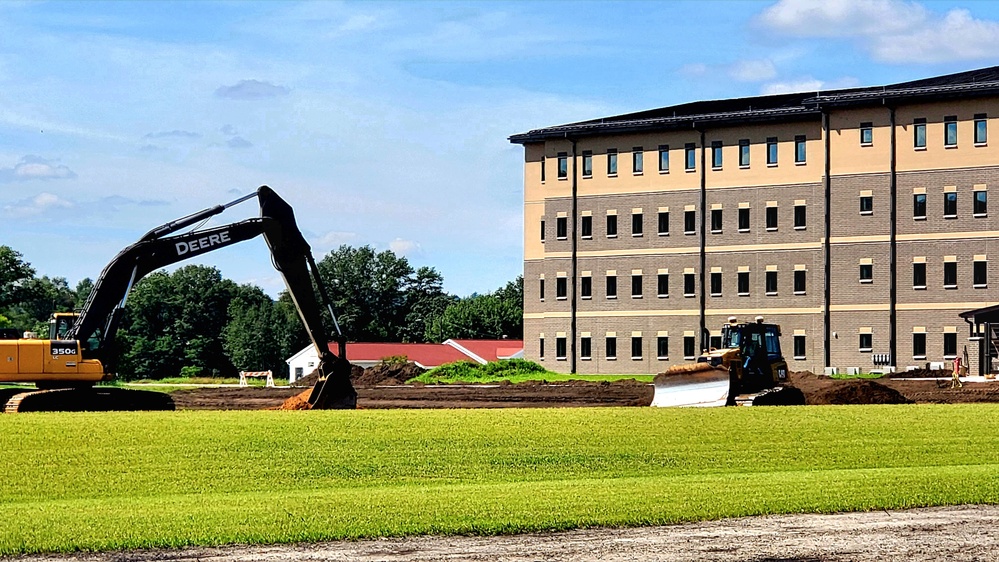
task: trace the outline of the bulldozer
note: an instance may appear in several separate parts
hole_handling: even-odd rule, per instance
[[[765,323],[760,315],[751,323],[740,323],[732,316],[722,329],[721,348],[706,350],[694,363],[672,366],[654,378],[655,394],[651,405],[655,407],[706,407],[744,405],[805,405],[804,394],[798,389],[788,385],[788,368],[781,351],[779,325]]]
[[[150,272],[174,263],[262,235],[270,251],[273,265],[281,274],[301,320],[318,354],[319,380],[310,395],[309,404],[314,409],[352,409],[356,407],[356,393],[349,379],[351,367],[345,356],[346,340],[340,329],[326,289],[308,245],[297,225],[292,208],[268,186],[260,186],[256,191],[228,203],[214,206],[159,226],[146,233],[140,240],[120,251],[102,271],[80,313],[57,313],[52,316],[47,340],[28,333],[19,338],[0,339],[0,383],[33,383],[37,389],[20,387],[0,388],[0,407],[7,413],[40,411],[171,410],[174,405],[168,394],[95,385],[115,378],[119,350],[116,344],[116,336],[127,298],[134,284]],[[237,204],[256,197],[260,206],[260,216],[221,226],[200,229],[210,218]],[[326,308],[336,333],[327,328],[322,312]],[[330,350],[330,341],[336,342],[337,352]],[[319,305],[318,294],[325,306]]]

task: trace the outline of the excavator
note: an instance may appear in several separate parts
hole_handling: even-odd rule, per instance
[[[35,389],[25,387],[0,389],[0,404],[7,413],[37,411],[171,410],[175,407],[168,394],[95,385],[114,378],[119,353],[115,338],[131,288],[147,274],[168,265],[262,235],[271,253],[273,265],[281,274],[299,315],[319,356],[318,368],[319,378],[307,401],[313,409],[352,409],[356,407],[356,393],[349,379],[351,368],[345,353],[346,343],[309,246],[298,227],[291,206],[267,186],[261,186],[256,191],[228,203],[211,207],[156,227],[119,253],[103,270],[80,312],[54,314],[50,322],[48,338],[27,337],[0,340],[0,383],[34,383]],[[235,205],[254,198],[259,202],[261,216],[217,227],[200,228],[212,217]],[[336,334],[327,333],[316,294],[317,290],[332,319]],[[330,350],[330,340],[337,341],[337,354]]]
[[[657,407],[697,406],[702,407],[745,405],[805,405],[804,394],[798,389],[788,385],[788,368],[781,351],[779,325],[763,323],[763,317],[757,316],[753,323],[739,323],[735,317],[729,317],[727,325],[723,326],[721,348],[705,351],[695,363],[672,366],[654,378],[655,393],[651,405]]]

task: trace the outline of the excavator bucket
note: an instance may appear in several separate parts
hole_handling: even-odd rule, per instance
[[[331,362],[321,361],[319,366],[320,378],[313,388],[308,400],[311,409],[356,409],[357,394],[350,381],[351,364],[341,356]]]
[[[656,376],[654,380],[655,391],[651,407],[706,407],[725,406],[730,393],[730,375],[727,369],[713,366],[706,362],[673,366]]]

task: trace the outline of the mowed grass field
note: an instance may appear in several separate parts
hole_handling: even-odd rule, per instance
[[[999,406],[937,405],[697,409],[608,408],[570,409],[428,410],[89,413],[0,415],[0,555],[38,552],[304,541],[418,534],[490,534],[600,526],[634,526],[760,514],[880,509],[952,504],[999,503]]]

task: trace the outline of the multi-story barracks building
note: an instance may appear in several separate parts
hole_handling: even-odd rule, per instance
[[[525,356],[555,371],[586,373],[657,373],[672,364],[694,360],[701,350],[719,343],[720,328],[731,315],[748,322],[758,315],[781,326],[784,353],[792,370],[866,370],[947,364],[968,350],[972,375],[988,367],[991,330],[987,327],[999,284],[999,213],[989,207],[989,189],[999,189],[999,142],[988,139],[999,118],[999,66],[886,86],[696,102],[533,130],[509,138],[524,147],[525,291],[524,316]]]

